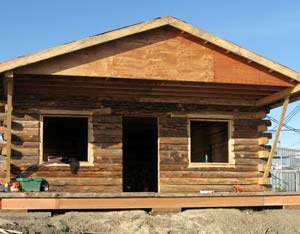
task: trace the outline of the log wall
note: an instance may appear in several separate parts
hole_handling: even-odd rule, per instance
[[[214,166],[202,164],[202,166],[195,166],[189,163],[189,141],[188,118],[184,117],[173,118],[168,116],[164,116],[159,118],[160,150],[160,192],[164,193],[185,192],[198,192],[201,190],[226,191],[233,191],[235,185],[245,191],[263,191],[268,189],[267,187],[258,185],[258,178],[263,176],[262,172],[267,160],[261,158],[269,151],[266,145],[268,138],[262,138],[260,130],[262,126],[266,126],[271,123],[258,119],[245,119],[233,120],[233,136],[231,148],[234,162],[232,166],[219,164]]]
[[[14,104],[13,122],[12,171],[15,176],[32,177],[40,176],[49,181],[51,190],[73,192],[89,191],[104,192],[122,192],[122,116],[156,116],[159,120],[159,147],[160,179],[159,184],[161,193],[174,192],[197,192],[201,190],[232,191],[234,186],[238,186],[246,191],[262,191],[268,188],[258,185],[258,178],[262,176],[263,168],[266,161],[262,158],[269,149],[265,146],[270,136],[264,133],[269,122],[262,120],[266,113],[254,109],[241,107],[239,111],[227,106],[209,106],[186,104],[180,105],[169,103],[145,103],[97,99],[92,100],[88,99],[73,100],[66,98],[53,98],[51,102],[46,98],[30,96],[32,97],[17,97]],[[39,164],[40,146],[40,110],[56,110],[58,109],[67,111],[74,110],[91,111],[92,136],[90,144],[93,164],[81,166],[78,174],[74,175],[70,172],[69,165],[50,166],[45,164]],[[234,140],[232,146],[235,163],[232,167],[223,166],[213,167],[190,167],[188,154],[189,146],[188,115],[200,113],[211,113],[212,115],[225,114],[234,116],[232,136]],[[184,117],[172,117],[173,113]]]

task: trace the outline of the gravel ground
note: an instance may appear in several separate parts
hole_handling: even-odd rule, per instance
[[[105,233],[124,234],[128,233],[165,234],[180,234],[184,233],[188,234],[205,233],[220,234],[224,233],[229,234],[249,234],[270,234],[281,233],[285,234],[300,233],[300,210],[267,210],[259,211],[231,209],[198,209],[184,211],[180,213],[169,215],[162,215],[152,216],[148,213],[144,211],[125,211],[103,212],[69,212],[57,215],[50,215],[50,213],[26,213],[20,214],[0,213],[0,227],[4,229],[10,229],[32,234],[35,233],[47,234],[58,233],[71,233],[82,234]]]

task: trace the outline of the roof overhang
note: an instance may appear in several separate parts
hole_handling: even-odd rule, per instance
[[[210,43],[226,50],[226,52],[235,54],[244,58],[250,63],[255,63],[260,65],[272,72],[276,72],[285,76],[293,83],[294,87],[288,88],[283,88],[283,90],[261,99],[255,102],[257,107],[266,106],[266,105],[271,106],[281,105],[281,101],[286,96],[290,95],[296,97],[296,98],[290,100],[299,100],[300,86],[299,87],[300,78],[299,74],[293,70],[287,67],[266,58],[225,40],[202,30],[175,18],[174,17],[166,16],[126,27],[108,32],[89,37],[58,46],[38,52],[4,62],[0,63],[0,74],[10,72],[18,68],[31,65],[38,62],[84,49],[118,39],[147,31],[165,26],[170,26],[194,36],[202,40],[206,43]]]

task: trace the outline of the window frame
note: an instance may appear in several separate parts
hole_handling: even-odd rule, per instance
[[[232,137],[233,129],[233,119],[227,118],[226,119],[222,118],[216,118],[216,116],[215,115],[213,119],[209,118],[189,118],[188,121],[188,154],[189,166],[187,167],[197,167],[201,168],[206,167],[233,167],[235,166],[234,155],[232,151],[233,147],[233,141]],[[224,122],[228,123],[228,161],[227,163],[213,162],[207,162],[209,163],[201,162],[192,162],[191,159],[191,123],[192,121],[213,122]]]
[[[63,162],[57,163],[53,163],[46,161],[42,160],[44,159],[43,154],[43,143],[44,121],[44,117],[48,117],[77,118],[87,118],[88,124],[87,129],[88,133],[87,156],[87,161],[79,161],[79,165],[82,166],[94,166],[93,148],[92,139],[93,126],[92,121],[92,113],[88,112],[72,111],[65,111],[67,112],[61,111],[48,111],[50,112],[45,111],[40,113],[40,146],[39,163],[40,165],[53,166],[68,166],[69,168],[69,164]]]

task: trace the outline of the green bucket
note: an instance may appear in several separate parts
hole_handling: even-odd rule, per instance
[[[25,192],[36,192],[41,191],[41,187],[43,179],[38,177],[36,178],[17,178],[17,180],[20,184],[21,186],[21,190]]]

